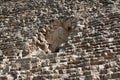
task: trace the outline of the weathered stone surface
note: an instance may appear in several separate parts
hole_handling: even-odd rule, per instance
[[[120,32],[120,0],[62,0],[0,0],[0,80],[48,80],[52,79],[59,80],[114,80],[112,79],[119,80],[120,78]]]

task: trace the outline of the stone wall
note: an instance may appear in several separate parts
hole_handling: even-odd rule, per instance
[[[0,80],[119,80],[120,78],[120,0],[1,0],[0,3]],[[47,37],[52,34],[52,35],[56,43],[56,39],[61,38],[60,43],[55,51],[51,51],[50,42]],[[56,33],[53,31],[60,32],[56,29],[64,31],[65,29],[65,34],[61,35],[58,34],[56,38]],[[71,29],[69,33],[70,34],[66,33],[66,29],[67,30]],[[52,46],[53,46],[54,42],[53,41]],[[63,35],[65,36],[64,39]],[[68,22],[67,20],[68,17]]]

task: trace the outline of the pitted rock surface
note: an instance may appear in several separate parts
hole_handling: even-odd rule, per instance
[[[0,80],[119,80],[120,78],[120,1],[118,0],[79,0],[1,0],[0,3]],[[56,34],[52,34],[55,30],[61,27],[62,23],[59,23],[60,18],[61,19],[65,20],[66,17],[75,17],[70,22],[75,19],[75,23],[70,24],[70,28],[74,27],[70,33],[60,44],[64,43],[64,46],[57,45],[59,48],[59,50],[55,52],[49,48],[49,42],[47,39],[47,35],[51,33],[55,39]],[[64,28],[68,22],[66,22]],[[56,35],[61,37],[62,35]]]

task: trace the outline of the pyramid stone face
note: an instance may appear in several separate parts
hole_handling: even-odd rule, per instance
[[[0,0],[0,80],[120,80],[120,0]],[[57,52],[55,52],[58,47],[61,49]],[[73,16],[76,18],[67,18],[65,17],[70,17]],[[59,46],[64,43],[63,47]]]

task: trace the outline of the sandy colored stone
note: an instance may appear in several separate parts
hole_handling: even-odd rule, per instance
[[[56,28],[52,29],[54,30],[50,32],[52,33],[49,32],[46,37],[47,42],[48,40],[49,47],[52,52],[54,52],[59,48],[62,43],[66,42],[70,33],[72,32],[73,26],[76,26],[74,25],[73,24],[73,23],[71,19],[67,19],[69,20],[61,20],[63,21],[59,20],[58,22],[58,20],[51,25],[55,25]]]

